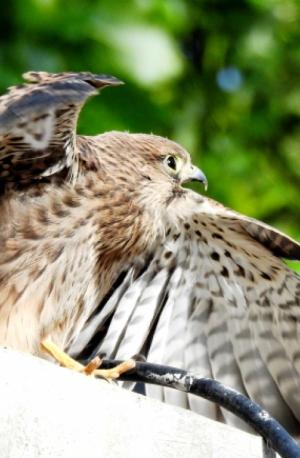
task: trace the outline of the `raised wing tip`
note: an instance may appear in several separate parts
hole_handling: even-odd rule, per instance
[[[88,72],[68,72],[56,73],[29,71],[22,75],[25,80],[30,83],[52,83],[56,81],[63,81],[72,80],[83,81],[88,83],[94,87],[99,88],[107,86],[116,86],[124,84],[124,82],[113,76],[109,75],[99,74],[95,74]]]
[[[87,82],[97,88],[97,87],[112,86],[117,86],[125,84],[124,82],[115,77],[108,75],[92,75],[92,78],[88,77],[84,80]]]

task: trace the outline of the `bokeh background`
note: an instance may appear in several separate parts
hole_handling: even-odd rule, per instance
[[[167,136],[183,144],[191,153],[195,161],[205,172],[209,180],[209,195],[230,207],[271,224],[300,240],[300,0],[125,0],[13,0],[4,3],[1,9],[0,48],[0,90],[19,82],[21,73],[30,69],[51,71],[80,70],[112,74],[125,81],[127,86],[104,91],[101,97],[91,100],[82,113],[79,126],[79,133],[93,134],[115,129],[136,132],[150,132]]]

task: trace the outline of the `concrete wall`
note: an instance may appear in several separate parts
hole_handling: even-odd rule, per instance
[[[148,458],[185,458],[207,457],[222,458],[262,457],[261,439],[257,437],[206,419],[198,415],[126,391],[114,385],[78,374],[43,360],[2,348],[0,352],[0,457],[9,458],[63,457]]]

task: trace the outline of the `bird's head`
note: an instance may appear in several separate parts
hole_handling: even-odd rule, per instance
[[[114,166],[114,175],[125,174],[129,180],[133,177],[139,183],[146,184],[151,182],[155,185],[160,185],[162,190],[167,188],[170,190],[181,188],[182,184],[193,181],[197,181],[203,184],[206,190],[207,184],[207,180],[204,174],[199,168],[192,164],[191,158],[188,152],[175,142],[163,137],[148,134],[132,134],[120,132],[111,132],[98,136],[97,139],[109,154],[107,158],[110,167]]]

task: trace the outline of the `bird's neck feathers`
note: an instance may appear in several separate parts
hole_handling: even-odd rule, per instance
[[[166,209],[165,216],[165,220],[168,226],[180,227],[182,222],[190,219],[194,215],[195,211],[203,207],[205,203],[206,198],[199,194],[189,189],[184,189],[180,188],[182,192],[177,192],[173,194],[172,198],[168,202]]]

